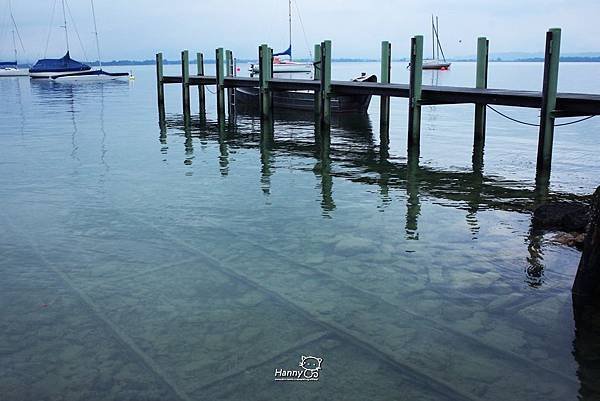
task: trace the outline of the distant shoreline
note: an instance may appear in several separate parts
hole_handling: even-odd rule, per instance
[[[102,66],[130,66],[155,65],[155,60],[147,59],[149,60],[121,60],[103,61]],[[600,56],[589,57],[571,56],[560,57],[560,62],[568,62],[589,63],[600,62]],[[489,62],[542,62],[545,60],[541,57],[532,57],[528,58],[506,59],[498,58],[490,59]],[[333,62],[342,63],[373,62],[381,61],[377,59],[345,58],[332,59]],[[448,58],[449,62],[476,62],[475,58],[457,59]],[[181,60],[168,60],[164,59],[163,64],[168,65],[179,65]],[[238,59],[236,63],[241,64],[256,63],[256,60],[250,59]],[[408,58],[400,58],[392,60],[394,62],[408,62]],[[88,62],[89,66],[98,67],[98,62]],[[215,60],[205,60],[205,64],[215,64]],[[298,62],[309,62],[312,60],[306,59],[297,59]],[[190,64],[196,64],[196,60],[190,60]],[[18,65],[22,68],[26,68],[30,65]]]

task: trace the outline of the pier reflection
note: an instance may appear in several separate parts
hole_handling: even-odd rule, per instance
[[[260,153],[260,183],[262,192],[269,196],[272,190],[271,179],[276,170],[275,163],[276,157],[301,156],[315,160],[313,171],[318,180],[319,202],[324,217],[332,218],[336,209],[334,181],[342,179],[364,184],[377,186],[382,210],[394,200],[389,190],[399,190],[406,194],[405,238],[411,240],[419,240],[419,220],[422,215],[422,198],[434,199],[439,204],[465,211],[465,224],[470,231],[473,239],[477,239],[480,228],[478,212],[488,210],[502,210],[532,215],[532,210],[549,196],[548,182],[525,183],[508,180],[484,174],[483,143],[473,148],[471,169],[445,170],[431,167],[416,155],[406,158],[389,156],[389,140],[385,135],[379,143],[375,140],[371,120],[366,115],[334,116],[331,132],[321,132],[316,126],[314,130],[305,129],[313,122],[311,113],[287,113],[277,112],[275,116],[275,125],[262,124],[256,115],[239,113],[234,128],[225,128],[217,122],[200,119],[192,120],[187,129],[182,115],[171,115],[164,122],[165,128],[185,137],[186,158],[191,154],[194,139],[200,138],[218,143],[220,154],[218,162],[223,176],[227,176],[229,169],[229,148],[258,149]],[[528,285],[535,287],[542,282],[544,268],[542,242],[543,234],[534,229],[533,224],[528,237],[529,256],[526,271]],[[558,200],[582,200],[581,196],[565,193],[552,193],[551,198]],[[161,140],[166,141],[166,137],[161,129]]]

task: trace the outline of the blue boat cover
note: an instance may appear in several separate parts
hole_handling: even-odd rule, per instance
[[[28,70],[32,73],[41,72],[69,72],[86,71],[91,69],[91,67],[87,65],[77,61],[70,58],[69,52],[67,52],[63,58],[57,59],[44,59],[38,60],[34,66]]]
[[[288,55],[291,59],[292,55],[292,49],[291,45],[290,45],[287,50],[284,51],[279,53],[273,54],[273,56],[277,56]]]
[[[4,68],[11,67],[16,68],[17,66],[17,62],[15,61],[13,62],[0,62],[0,68]]]

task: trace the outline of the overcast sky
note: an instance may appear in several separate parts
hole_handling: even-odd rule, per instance
[[[307,57],[313,44],[325,39],[333,40],[333,57],[379,57],[381,39],[392,41],[394,57],[407,56],[410,36],[424,33],[426,50],[431,46],[430,21],[431,13],[439,14],[441,41],[447,56],[474,55],[477,36],[489,37],[492,52],[543,52],[546,29],[553,27],[563,27],[562,53],[599,51],[600,23],[600,0],[395,0],[295,0],[293,29],[295,57]],[[276,50],[287,48],[287,0],[94,0],[103,59],[150,59],[158,51],[163,51],[167,58],[177,59],[180,50],[203,51],[212,59],[215,47],[221,46],[232,49],[238,58],[254,58],[258,44],[265,41]],[[45,50],[49,29],[51,33],[47,54],[48,58],[61,56],[65,49],[64,33],[61,29],[62,21],[61,0],[12,0],[12,7],[29,59],[41,57]],[[96,58],[90,0],[67,0],[89,60]],[[0,57],[6,56],[12,47],[7,14],[9,0],[0,0]],[[72,56],[84,59],[75,31],[70,29]],[[53,4],[57,2],[54,20],[50,27]],[[305,39],[298,15],[302,18],[306,34]]]

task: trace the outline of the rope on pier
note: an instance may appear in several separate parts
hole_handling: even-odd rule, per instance
[[[554,125],[557,126],[559,126],[557,127],[569,125],[581,122],[593,118],[591,117],[595,117],[595,115],[591,115],[586,117],[585,117],[578,120],[573,121],[565,123],[557,124]]]
[[[531,123],[516,119],[505,114],[501,112],[493,107],[489,105],[487,105],[487,107],[499,115],[512,121],[518,123],[525,125],[531,126],[538,127],[541,125],[536,123]],[[596,116],[595,115],[591,115],[580,119],[564,123],[559,124],[555,124],[555,127],[565,126],[575,124],[592,118]]]

